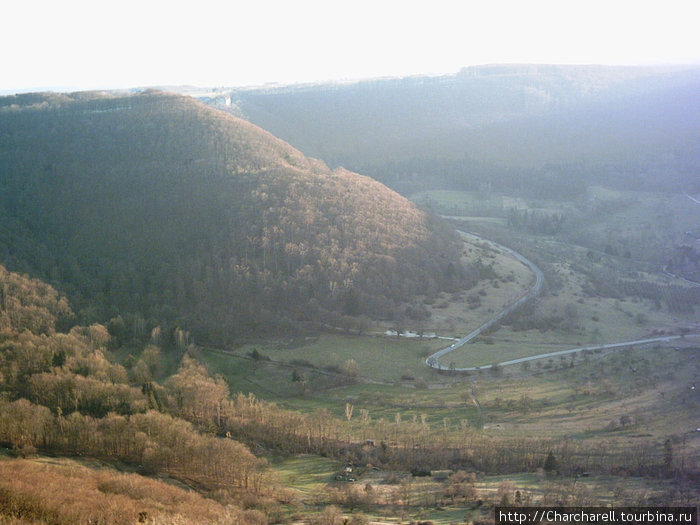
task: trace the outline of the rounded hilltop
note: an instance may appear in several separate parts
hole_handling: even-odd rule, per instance
[[[184,96],[151,91],[128,95],[97,93],[19,95],[0,99],[0,166],[3,172],[0,259],[10,268],[44,278],[68,294],[77,311],[90,320],[128,314],[180,323],[216,342],[239,334],[311,324],[336,326],[358,316],[390,317],[397,306],[421,294],[431,295],[463,283],[470,273],[459,262],[459,240],[451,230],[400,195],[372,179],[340,168],[331,171],[323,162],[312,159],[257,126]]]

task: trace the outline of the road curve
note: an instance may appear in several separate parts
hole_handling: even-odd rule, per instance
[[[687,335],[677,335],[643,339],[638,340],[607,344],[592,345],[547,353],[505,361],[494,364],[489,364],[481,366],[450,369],[456,371],[473,371],[489,369],[495,366],[503,366],[515,364],[552,357],[576,353],[586,351],[594,351],[635,346],[656,343],[668,342],[680,339],[696,338],[700,337],[700,334],[689,334]],[[445,369],[445,367],[440,367],[440,369]]]
[[[688,194],[687,192],[683,191],[683,194],[687,197],[692,201],[696,203],[696,204],[700,204],[700,200],[697,199]]]
[[[441,364],[439,359],[460,347],[468,343],[531,299],[534,299],[541,291],[543,285],[544,279],[542,271],[533,263],[521,254],[509,248],[492,241],[488,241],[497,246],[527,266],[535,274],[535,281],[532,287],[502,311],[467,335],[459,339],[447,347],[440,350],[432,354],[426,358],[425,363],[429,367],[442,370],[470,371],[476,368],[452,369]],[[486,241],[478,235],[457,230],[462,237],[469,238],[480,241]]]
[[[537,278],[531,288],[510,305],[491,319],[466,336],[459,339],[449,346],[434,353],[426,358],[425,363],[429,367],[440,370],[448,370],[458,372],[468,372],[493,368],[494,364],[487,364],[480,366],[460,368],[447,367],[440,363],[439,359],[473,340],[486,330],[514,311],[528,301],[535,298],[541,291],[543,283],[543,274],[537,266],[522,255],[515,251],[493,241],[489,241],[519,260],[531,269]],[[592,345],[524,357],[497,363],[498,366],[503,366],[586,351],[593,351],[620,348],[647,344],[668,342],[684,338],[698,338],[700,334],[685,334],[643,339],[616,343]],[[477,240],[486,240],[474,234],[458,231],[464,237],[470,237]]]

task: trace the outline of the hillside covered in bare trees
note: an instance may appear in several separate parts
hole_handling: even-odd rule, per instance
[[[180,325],[211,341],[229,341],[237,335],[263,332],[272,328],[294,330],[302,326],[351,326],[361,315],[390,319],[398,305],[420,294],[432,295],[479,278],[459,263],[459,244],[451,230],[381,183],[342,169],[333,171],[253,125],[185,97],[151,92],[129,96],[100,94],[48,95],[19,95],[0,99],[0,258],[8,268],[41,277],[68,294],[82,320],[101,321],[120,315]]]

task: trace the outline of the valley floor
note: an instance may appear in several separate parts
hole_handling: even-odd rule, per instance
[[[495,454],[515,443],[539,443],[564,450],[572,443],[570,462],[597,449],[600,458],[587,464],[597,465],[595,472],[571,471],[553,476],[543,471],[544,455],[531,471],[507,474],[477,473],[472,488],[489,505],[526,497],[531,504],[573,503],[604,505],[678,503],[694,502],[700,497],[691,478],[698,473],[700,453],[700,391],[700,345],[695,337],[670,335],[688,332],[694,322],[633,297],[615,299],[591,295],[584,275],[573,271],[577,250],[568,261],[546,263],[546,276],[556,282],[533,306],[482,335],[473,343],[454,350],[450,357],[457,367],[483,366],[481,370],[463,372],[429,369],[424,364],[427,357],[447,344],[438,338],[327,334],[298,339],[250,343],[230,351],[200,350],[201,359],[231,382],[285,407],[309,414],[328,409],[337,421],[339,438],[398,447],[444,446],[446,450],[467,450],[489,441]],[[368,470],[351,483],[334,479],[344,469],[342,462],[313,467],[308,475],[303,464],[317,460],[300,457],[277,464],[285,485],[299,491],[301,500],[319,507],[336,502],[344,510],[363,507],[373,519],[396,523],[413,518],[448,524],[489,517],[471,503],[452,501],[449,478],[459,471],[448,467],[444,478],[419,479],[402,470]],[[424,329],[457,338],[520,296],[534,282],[530,269],[490,242],[473,240],[466,243],[465,256],[490,260],[496,277],[475,288],[430,303],[432,324]],[[575,347],[596,346],[588,350],[489,368],[493,363]],[[602,341],[655,339],[644,344],[605,348]],[[354,360],[357,372],[349,375],[343,367],[348,360]],[[545,244],[556,262],[559,247]],[[647,477],[631,473],[644,471],[644,462],[650,463]]]

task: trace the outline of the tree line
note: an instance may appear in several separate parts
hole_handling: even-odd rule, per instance
[[[0,288],[4,290],[4,299],[0,306],[0,443],[23,456],[41,451],[76,456],[86,455],[132,464],[145,473],[162,473],[210,488],[236,488],[253,492],[262,490],[264,463],[253,455],[245,445],[231,439],[220,439],[202,424],[202,411],[215,411],[213,397],[219,403],[229,390],[220,386],[218,391],[190,384],[187,370],[194,365],[186,361],[180,373],[173,375],[162,387],[151,381],[152,377],[143,375],[143,367],[135,365],[129,370],[108,358],[113,338],[103,325],[75,326],[67,332],[57,332],[55,327],[61,315],[71,315],[65,299],[49,286],[6,271],[3,267],[0,271]],[[143,349],[137,363],[143,362],[146,369],[155,362],[155,344]]]

